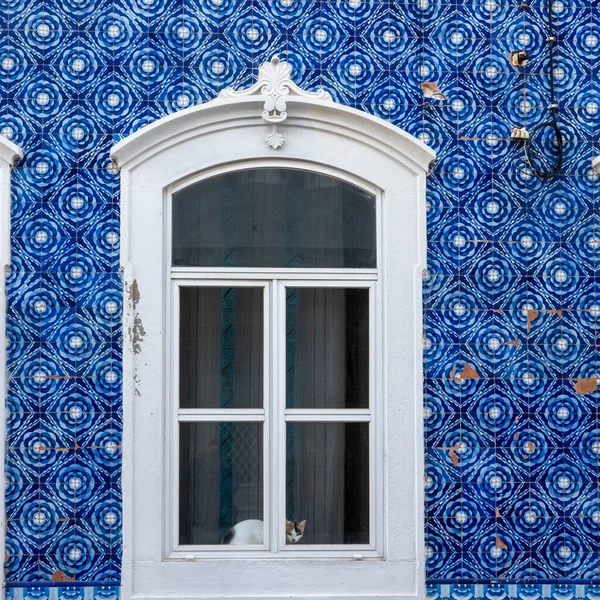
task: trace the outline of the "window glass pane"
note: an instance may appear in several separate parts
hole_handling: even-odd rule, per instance
[[[352,185],[321,174],[291,169],[264,168],[229,173],[199,182],[173,194],[173,238],[172,261],[174,266],[191,266],[331,268],[368,268],[376,266],[375,197]]]
[[[287,518],[296,522],[307,520],[301,544],[369,544],[369,423],[305,422],[287,423]]]
[[[261,408],[263,403],[263,288],[182,287],[180,291],[180,357],[180,407],[185,408]]]
[[[319,288],[288,288],[286,295],[286,402],[287,408],[369,408],[369,289]]]
[[[248,520],[263,520],[263,424],[256,422],[188,422],[180,424],[179,511],[179,544],[221,544],[230,528],[236,524]],[[249,536],[257,528],[249,528]]]

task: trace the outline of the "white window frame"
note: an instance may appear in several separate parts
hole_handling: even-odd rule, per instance
[[[11,169],[17,161],[23,158],[23,150],[4,136],[0,135],[0,267],[3,273],[7,273],[11,263],[10,240],[11,214]],[[6,339],[6,283],[4,275],[1,282],[0,299],[0,340]],[[0,481],[5,481],[6,421],[4,417],[0,421]],[[6,346],[3,342],[0,346],[0,389],[3,390],[4,404],[6,405],[7,376],[6,367]],[[5,504],[5,495],[3,491],[0,495],[0,550],[4,556],[5,544],[6,521]],[[4,589],[4,569],[0,569],[0,589]]]
[[[124,520],[123,597],[148,600],[228,598],[232,600],[268,597],[272,600],[287,598],[424,598],[422,374],[421,339],[422,328],[420,275],[425,265],[425,173],[435,155],[427,146],[391,124],[357,110],[336,104],[323,93],[308,93],[298,89],[289,78],[289,67],[275,59],[261,68],[256,86],[238,93],[228,90],[214,101],[176,113],[147,126],[116,145],[111,153],[121,170],[121,248],[125,287],[123,388],[124,392],[123,502]],[[316,556],[276,560],[259,557],[197,557],[194,552],[172,557],[165,524],[165,488],[169,486],[166,412],[169,408],[169,333],[170,271],[166,266],[170,243],[168,233],[169,193],[178,186],[214,173],[260,165],[292,166],[334,176],[380,191],[382,245],[378,263],[382,313],[381,378],[375,378],[381,387],[383,475],[381,483],[373,486],[383,503],[381,558],[371,558],[358,551],[351,556]],[[332,273],[298,272],[291,274],[299,282],[332,279]],[[224,281],[232,274],[204,268],[202,279]],[[248,282],[266,278],[263,272],[245,273]],[[197,274],[177,275],[192,282]],[[348,278],[348,271],[341,269],[340,277]]]
[[[384,272],[382,249],[381,213],[382,199],[381,191],[354,177],[331,169],[320,169],[319,173],[341,180],[372,195],[375,201],[376,267],[363,269],[349,268],[279,268],[171,267],[171,245],[166,248],[164,269],[171,274],[165,291],[169,300],[165,313],[171,316],[167,333],[167,344],[170,363],[167,373],[169,394],[166,415],[167,446],[166,461],[167,483],[165,490],[164,559],[207,558],[221,558],[225,555],[232,558],[354,558],[357,554],[365,558],[383,558],[385,545],[383,524],[385,511],[384,438],[385,407],[380,383],[384,372],[383,355],[381,344],[384,336],[382,295],[383,281],[379,274]],[[182,546],[178,544],[179,498],[178,465],[178,427],[180,420],[217,421],[257,421],[260,416],[265,424],[263,441],[264,539],[270,542],[262,548],[249,548],[238,546]],[[357,545],[285,545],[285,460],[281,453],[285,448],[285,422],[302,421],[360,421],[369,423],[369,476],[370,544]],[[264,287],[264,336],[264,409],[179,409],[179,291],[182,286]],[[285,379],[279,375],[285,372],[285,287],[361,287],[370,289],[369,316],[369,408],[364,410],[351,409],[323,410],[285,410]],[[165,230],[171,240],[173,194],[189,186],[225,173],[262,168],[284,168],[314,172],[315,166],[309,163],[280,159],[249,161],[243,164],[208,170],[166,190]],[[279,316],[279,323],[270,317]]]
[[[169,370],[171,377],[170,409],[167,413],[167,436],[171,441],[166,459],[168,474],[165,502],[165,559],[184,559],[192,555],[196,558],[244,558],[354,558],[357,553],[366,558],[383,558],[383,530],[384,454],[382,444],[374,445],[383,440],[383,407],[374,393],[378,371],[382,372],[381,365],[374,364],[381,353],[375,351],[375,324],[380,313],[375,307],[376,281],[360,278],[356,274],[355,278],[317,279],[243,279],[239,278],[215,279],[172,279],[172,324],[170,330],[171,366]],[[268,545],[251,549],[242,546],[212,545],[180,546],[177,541],[179,513],[178,456],[178,427],[180,422],[264,422],[263,453],[264,518],[265,540],[270,540]],[[264,409],[178,409],[178,369],[179,365],[177,328],[179,324],[178,304],[180,288],[185,287],[262,287],[264,291],[264,365]],[[285,454],[286,422],[364,422],[369,424],[370,526],[371,543],[348,545],[285,545]],[[367,409],[285,409],[285,378],[280,375],[285,372],[285,290],[289,287],[326,287],[361,288],[369,290],[370,319],[370,394],[371,406]]]

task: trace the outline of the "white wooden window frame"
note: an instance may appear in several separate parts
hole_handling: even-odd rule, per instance
[[[378,274],[383,271],[381,219],[382,196],[380,191],[348,174],[321,167],[319,172],[341,180],[372,195],[375,202],[376,252],[376,268],[361,269],[325,268],[226,268],[172,267],[172,246],[167,247],[165,269],[170,275],[166,313],[171,316],[167,333],[168,354],[171,358],[167,374],[169,391],[166,429],[169,437],[166,459],[167,485],[165,489],[165,559],[176,559],[232,557],[239,558],[308,558],[341,557],[382,558],[384,554],[384,470],[385,407],[382,397],[381,381],[385,370],[381,342],[384,336],[383,323],[382,283]],[[185,421],[240,421],[255,422],[259,420],[264,423],[263,435],[264,537],[269,543],[261,547],[179,545],[179,485],[178,476],[179,454],[178,424]],[[370,543],[349,545],[286,545],[284,526],[286,519],[285,494],[285,422],[310,421],[369,422],[369,519]],[[228,287],[264,287],[263,297],[264,407],[260,409],[179,409],[179,289],[187,286]],[[369,409],[356,409],[316,410],[285,408],[285,354],[285,291],[286,287],[359,287],[369,289]],[[243,164],[208,170],[166,190],[165,230],[171,240],[173,194],[199,182],[235,171],[270,167],[314,171],[315,165],[301,161],[275,160],[253,160]]]
[[[383,335],[374,326],[381,323],[381,302],[378,293],[379,307],[375,299],[377,282],[360,276],[297,280],[288,278],[242,279],[243,272],[236,278],[220,279],[172,279],[172,307],[168,312],[172,317],[169,335],[171,364],[168,374],[171,380],[167,430],[170,441],[166,462],[168,474],[165,503],[166,559],[215,558],[228,554],[232,558],[308,558],[343,557],[382,558],[384,545],[382,525],[384,510],[384,455],[382,442],[385,433],[382,428],[384,408],[381,403],[379,382],[383,372],[381,351],[376,348]],[[262,547],[178,545],[179,499],[178,467],[179,463],[179,426],[181,422],[263,422],[263,483],[264,539],[269,542]],[[263,287],[264,338],[263,409],[179,409],[179,337],[179,294],[181,287]],[[285,439],[287,422],[363,422],[369,424],[369,519],[370,543],[350,545],[285,545],[286,502],[285,493]],[[364,288],[369,290],[369,409],[285,409],[285,366],[285,290],[290,287]]]
[[[121,169],[121,248],[125,287],[123,384],[124,392],[123,491],[124,530],[123,599],[178,599],[307,598],[424,598],[422,371],[421,343],[422,327],[420,274],[425,265],[425,174],[435,154],[418,140],[383,120],[335,103],[323,93],[311,94],[298,89],[289,78],[289,68],[275,60],[261,68],[257,84],[244,92],[227,91],[216,100],[170,115],[131,135],[113,148],[112,157]],[[373,487],[384,503],[382,558],[327,556],[278,560],[262,558],[196,557],[193,552],[173,557],[165,521],[168,469],[169,351],[170,272],[166,265],[171,242],[168,235],[169,194],[177,186],[219,172],[262,165],[307,169],[363,184],[381,193],[381,250],[377,286],[381,286],[382,325],[380,386],[383,418],[381,442],[384,455],[382,481]],[[202,274],[179,271],[176,276],[183,281],[226,281],[232,275],[205,268]],[[285,272],[299,282],[330,281],[335,273]],[[244,275],[248,282],[265,280],[264,273],[247,271]],[[341,270],[340,277],[348,278],[347,270]]]
[[[0,267],[5,274],[11,263],[10,240],[11,214],[11,169],[17,161],[23,158],[23,153],[22,149],[4,136],[0,135]],[[6,286],[5,279],[3,275],[1,284],[0,299],[0,339],[4,340],[6,336]],[[0,481],[5,481],[6,421],[3,417],[0,421]],[[0,388],[3,392],[4,402],[6,403],[7,380],[6,363],[6,347],[4,343],[0,345]],[[6,524],[5,503],[4,491],[0,495],[0,550],[4,556]],[[4,589],[4,569],[0,569],[0,589]]]

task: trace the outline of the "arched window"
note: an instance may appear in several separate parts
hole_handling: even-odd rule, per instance
[[[419,277],[425,250],[424,215],[424,175],[434,153],[415,139],[385,122],[335,103],[323,92],[303,92],[290,81],[290,67],[276,59],[262,66],[256,86],[238,93],[227,89],[217,100],[163,119],[119,143],[112,151],[122,175],[122,246],[127,295],[124,422],[125,593],[130,597],[262,597],[423,595],[421,378]]]
[[[171,369],[171,436],[180,442],[168,461],[175,465],[170,487],[179,493],[170,507],[173,551],[201,555],[241,551],[263,555],[296,555],[383,556],[382,505],[375,482],[383,480],[382,465],[369,440],[382,430],[380,392],[375,385],[382,373],[376,357],[381,352],[376,320],[381,314],[377,254],[377,224],[381,201],[378,192],[316,171],[303,170],[297,160],[292,169],[286,166],[233,169],[173,189],[168,212],[171,216]],[[302,544],[286,543],[287,521],[301,524]],[[210,268],[223,279],[217,281],[205,271]],[[230,535],[231,544],[221,544]]]

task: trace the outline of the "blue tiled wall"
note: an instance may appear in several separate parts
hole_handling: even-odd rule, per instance
[[[555,72],[560,121],[566,141],[562,175],[546,182],[531,176],[519,145],[508,140],[512,125],[534,126],[548,116],[547,6],[540,0],[389,0],[1,0],[0,43],[1,132],[25,148],[25,157],[13,174],[11,269],[8,278],[8,317],[7,586],[11,598],[113,598],[119,591],[121,545],[121,281],[119,275],[119,175],[108,159],[112,142],[173,111],[213,98],[223,86],[244,87],[254,80],[257,67],[276,53],[293,64],[295,80],[307,88],[325,87],[339,101],[392,121],[437,149],[439,159],[428,180],[429,270],[425,273],[426,315],[426,464],[428,575],[433,598],[596,598],[600,576],[600,431],[597,384],[600,296],[595,274],[600,253],[600,222],[595,200],[599,184],[590,167],[599,130],[600,3],[596,0],[554,0],[553,13],[559,39]],[[527,49],[532,58],[524,69],[511,68],[507,54],[515,49]],[[422,82],[436,82],[442,95],[424,98]],[[555,151],[550,141],[542,136],[546,153]]]

